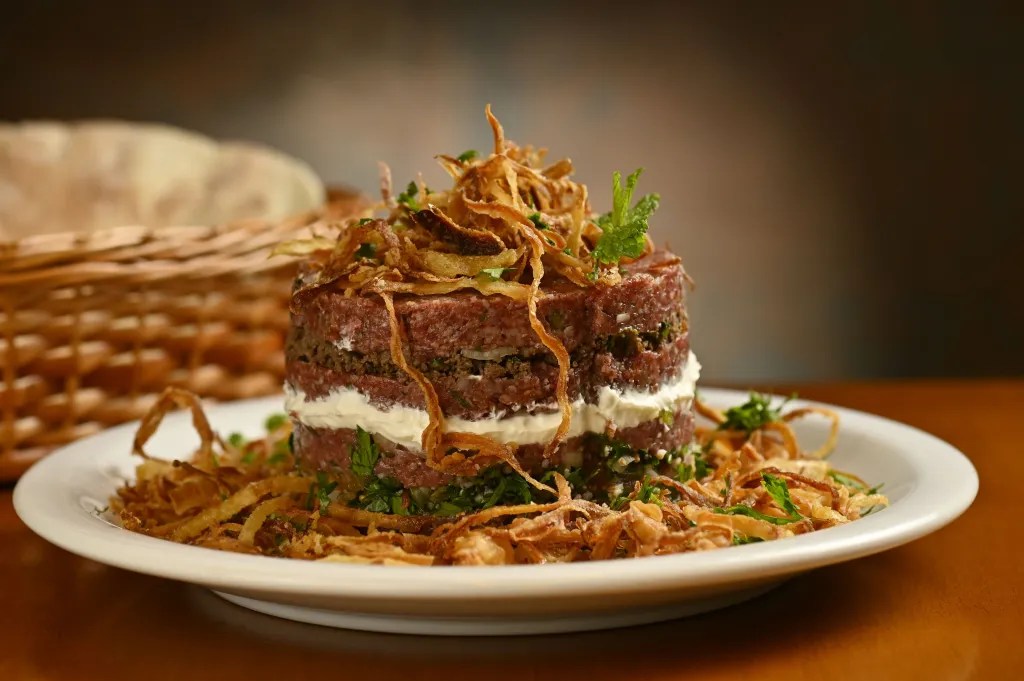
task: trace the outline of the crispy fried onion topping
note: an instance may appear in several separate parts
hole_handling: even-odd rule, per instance
[[[650,475],[638,481],[615,502],[605,506],[582,497],[560,473],[553,474],[555,489],[533,482],[550,493],[546,500],[487,508],[450,517],[375,513],[347,506],[334,481],[298,470],[290,448],[291,424],[282,417],[263,438],[245,441],[233,436],[225,440],[214,434],[195,396],[171,388],[142,421],[134,450],[143,457],[135,481],[122,487],[110,501],[124,528],[172,541],[233,551],[304,559],[396,565],[479,565],[581,561],[680,553],[776,539],[847,523],[887,503],[886,498],[855,475],[834,470],[815,452],[799,450],[791,457],[786,429],[792,420],[817,415],[836,420],[835,414],[821,409],[797,408],[749,433],[721,436],[714,410],[701,404],[701,413],[712,414],[711,426],[701,427],[684,465],[694,472],[685,476]],[[179,405],[189,408],[202,441],[191,461],[165,461],[145,455],[143,448],[167,412]],[[446,445],[477,449],[477,456],[512,464],[514,458],[466,435],[435,430],[432,435]],[[441,464],[458,471],[464,460],[446,458]]]
[[[622,280],[618,266],[594,258],[594,249],[602,233],[590,208],[586,187],[569,179],[574,169],[568,158],[544,167],[545,150],[519,146],[505,138],[503,128],[488,106],[485,112],[493,133],[493,153],[479,157],[469,153],[456,157],[441,155],[436,158],[454,183],[447,191],[432,191],[418,178],[396,196],[389,168],[381,164],[381,202],[337,224],[335,238],[316,236],[279,245],[274,252],[307,258],[307,270],[292,295],[296,306],[327,287],[347,295],[376,294],[389,301],[393,295],[433,295],[473,289],[485,295],[502,295],[525,303],[532,330],[559,362],[556,396],[563,421],[545,451],[550,458],[570,428],[571,411],[568,390],[569,355],[561,341],[547,330],[537,314],[537,302],[543,295],[541,284],[546,275],[563,278],[579,286],[613,285]],[[432,465],[445,469],[460,462],[444,453],[456,447],[463,458],[481,464],[498,457],[508,462],[507,448],[463,435],[442,436],[444,419],[428,380],[398,358],[403,354],[392,342],[392,353],[402,369],[422,388],[431,422],[421,441]],[[400,340],[392,301],[387,307],[394,335]],[[644,235],[644,255],[652,250],[650,239]]]

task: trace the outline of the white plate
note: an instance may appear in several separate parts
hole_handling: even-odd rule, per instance
[[[207,586],[237,604],[276,616],[330,626],[400,633],[459,635],[534,634],[598,629],[658,621],[701,612],[744,600],[806,570],[877,553],[921,537],[949,523],[969,507],[978,490],[978,476],[967,458],[948,444],[917,429],[865,413],[837,408],[842,418],[839,446],[831,459],[836,467],[855,472],[872,483],[883,482],[892,506],[853,523],[787,539],[704,552],[638,559],[536,566],[478,567],[394,567],[319,563],[230,553],[172,543],[122,530],[101,510],[120,482],[131,475],[137,462],[129,453],[136,424],[120,426],[62,448],[30,468],[15,488],[14,505],[21,519],[43,538],[73,553],[120,568]],[[280,397],[211,406],[207,412],[217,431],[259,435],[266,415],[281,409]],[[188,454],[196,442],[187,413],[169,415],[151,444],[152,453],[169,458]],[[746,393],[704,388],[701,395],[713,405],[726,406],[745,402]],[[810,419],[799,424],[798,434],[810,443],[825,436],[825,424]]]

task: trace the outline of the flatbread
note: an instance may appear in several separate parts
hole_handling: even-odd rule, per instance
[[[127,225],[152,227],[218,224],[237,219],[260,218],[275,220],[324,204],[325,187],[307,164],[264,146],[241,142],[217,142],[199,134],[164,125],[103,121],[90,121],[72,124],[40,121],[0,125],[0,241],[11,241],[32,235],[60,232],[82,232]]]

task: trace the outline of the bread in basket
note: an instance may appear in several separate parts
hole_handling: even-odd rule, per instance
[[[200,135],[165,126],[104,122],[0,124],[0,480],[10,480],[54,447],[120,422],[139,417],[167,384],[186,387],[208,398],[227,400],[271,393],[281,389],[283,334],[288,325],[287,302],[295,264],[284,258],[267,259],[270,246],[302,232],[329,213],[343,212],[359,198],[342,192],[328,199],[322,183],[308,166],[271,149],[244,143],[217,143]]]

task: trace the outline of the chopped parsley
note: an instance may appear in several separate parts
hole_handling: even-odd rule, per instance
[[[330,481],[324,472],[319,472],[316,476],[316,482],[311,484],[309,493],[307,499],[307,509],[313,510],[318,508],[321,514],[325,515],[332,501],[330,495],[334,491],[338,484],[336,481]]]
[[[765,489],[774,502],[786,513],[786,517],[778,517],[762,513],[749,506],[741,504],[728,507],[715,509],[715,512],[730,515],[742,515],[754,518],[777,525],[782,525],[800,521],[803,517],[791,499],[788,487],[783,479],[763,472],[762,481]]]
[[[828,476],[841,485],[853,488],[857,490],[863,491],[867,489],[867,487],[859,481],[835,470],[829,470],[827,474]]]
[[[875,494],[883,487],[884,483],[869,488],[866,484],[847,475],[835,470],[829,470],[827,475],[839,484],[852,488],[867,495],[871,495]]]
[[[375,244],[368,242],[363,242],[355,252],[355,258],[374,260],[372,259],[376,259],[376,250],[377,248]]]
[[[416,183],[411,181],[403,192],[399,194],[396,200],[398,204],[405,205],[409,210],[416,211],[420,209],[420,206],[418,201],[419,189]]]
[[[231,446],[235,448],[240,448],[244,446],[246,442],[245,436],[238,432],[232,432],[227,438],[227,443]]]
[[[763,542],[762,538],[754,536],[750,536],[739,533],[734,533],[732,540],[732,545],[740,545]]]
[[[369,433],[357,425],[356,441],[351,450],[351,469],[353,473],[361,478],[367,478],[371,476],[380,454],[379,449]]]
[[[683,463],[677,467],[677,479],[681,482],[685,482],[691,479],[701,481],[710,473],[710,467],[705,457],[705,452],[692,444],[688,444],[679,452],[684,459],[686,455],[692,454],[693,458],[693,464]]]
[[[670,427],[674,424],[675,420],[675,413],[671,410],[661,410],[659,413],[659,420],[665,425]]]
[[[542,230],[550,230],[551,228],[549,224],[543,220],[541,215],[539,212],[535,212],[528,216],[528,219],[534,224],[537,229]]]
[[[277,430],[285,424],[288,420],[287,414],[282,413],[276,413],[267,417],[264,423],[265,430],[268,432],[272,432]]]
[[[452,390],[451,393],[452,398],[456,400],[464,409],[471,409],[472,405],[460,392],[456,390]]]
[[[266,460],[267,465],[275,465],[283,462],[292,456],[294,434],[292,434],[285,440],[281,440],[274,443],[270,455]],[[254,451],[246,454],[242,461],[247,463],[251,462],[252,458],[255,455]]]
[[[715,509],[716,513],[728,515],[741,515],[750,517],[777,525],[781,525],[790,524],[799,520],[799,518],[794,519],[790,518],[783,518],[762,513],[747,505],[740,504],[729,507]]]
[[[251,464],[255,459],[256,453],[255,449],[249,449],[244,453],[240,459],[241,462],[245,464]]]
[[[424,487],[406,488],[392,478],[372,477],[351,503],[352,506],[375,512],[405,515],[422,514],[452,516],[493,507],[497,505],[510,505],[530,503],[536,494],[544,494],[535,490],[520,476],[507,473],[501,464],[487,469],[474,479],[464,482],[453,482],[441,488],[433,489]]]
[[[798,509],[792,500],[786,483],[782,478],[766,473],[762,473],[762,480],[764,488],[772,499],[789,517],[798,519],[803,518]]]
[[[367,224],[371,222],[373,222],[373,218],[369,218],[365,217],[358,220],[358,226],[362,226]]]
[[[509,270],[509,268],[494,267],[496,268],[485,268],[481,269],[478,275],[486,280],[493,281],[501,280],[503,273]]]
[[[663,489],[652,483],[645,478],[641,481],[639,489],[635,493],[636,500],[646,503],[653,503],[661,506]]]
[[[596,221],[602,232],[593,252],[596,267],[597,263],[615,264],[623,257],[637,257],[643,254],[649,218],[659,206],[660,198],[658,194],[648,194],[637,201],[636,205],[631,206],[633,192],[643,169],[641,167],[628,176],[624,188],[621,182],[621,175],[618,171],[613,174],[613,210],[599,217]]]
[[[571,248],[572,247],[565,247],[562,252],[567,255],[572,256],[573,252]]]
[[[464,163],[471,161],[477,157],[479,153],[475,150],[472,149],[465,151],[457,156],[456,159],[461,162]]]
[[[771,408],[771,396],[751,392],[748,401],[741,405],[728,409],[725,413],[725,420],[718,426],[718,430],[728,430],[744,432],[750,434],[768,424],[779,420],[781,416],[781,410],[792,397],[784,401],[777,408]]]
[[[566,323],[566,319],[564,314],[561,310],[555,309],[547,315],[547,320],[548,324],[553,330],[560,331],[564,330]]]
[[[389,477],[383,478],[377,477],[370,481],[358,495],[354,501],[356,505],[368,511],[379,513],[394,512],[395,507],[402,508],[402,499],[404,488],[395,480]]]

